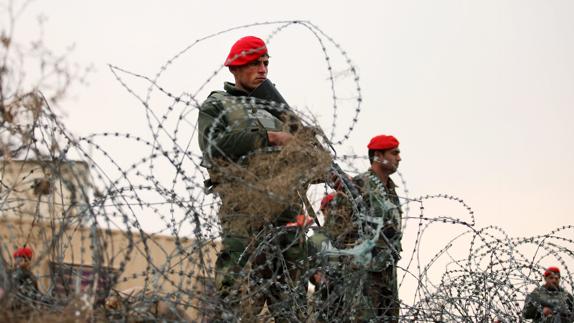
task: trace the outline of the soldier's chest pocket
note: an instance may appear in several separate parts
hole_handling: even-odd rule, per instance
[[[282,125],[280,121],[267,111],[263,109],[256,109],[241,108],[232,110],[228,114],[228,122],[230,126],[234,129],[257,128],[264,128],[270,130],[280,130]]]
[[[250,116],[247,112],[245,108],[237,108],[228,110],[227,117],[227,121],[229,126],[233,129],[243,129],[251,127],[256,127],[257,123]]]

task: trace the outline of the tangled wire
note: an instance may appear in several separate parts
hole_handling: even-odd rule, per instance
[[[289,240],[301,244],[321,230],[322,214],[316,216],[318,222],[294,227],[270,225],[274,216],[287,206],[299,203],[304,215],[316,215],[319,200],[331,190],[327,184],[333,161],[350,174],[359,172],[363,156],[337,156],[336,149],[343,147],[356,125],[363,101],[357,70],[342,47],[310,21],[278,21],[239,26],[201,38],[167,61],[152,78],[109,66],[116,79],[142,106],[149,132],[141,136],[129,132],[105,132],[77,138],[68,131],[40,92],[32,92],[5,112],[0,127],[2,157],[0,184],[1,257],[0,262],[0,304],[5,320],[85,319],[120,321],[187,321],[208,322],[229,308],[216,287],[216,258],[221,249],[221,214],[242,214],[234,224],[255,235],[245,250],[245,265],[235,271],[238,283],[234,287],[235,299],[244,309],[224,318],[229,321],[270,321],[273,315],[255,300],[259,295],[276,287],[280,296],[266,307],[294,321],[315,321],[329,307],[331,321],[352,321],[356,314],[357,291],[365,282],[364,270],[356,266],[331,280],[334,303],[319,302],[308,282],[318,269],[325,270],[325,258],[338,253],[357,258],[366,250],[332,247],[331,254],[306,252],[294,263],[283,255],[287,247],[277,240],[296,231],[297,239]],[[332,108],[330,130],[309,112],[290,107],[310,134],[301,132],[293,143],[279,152],[263,152],[251,159],[248,166],[231,162],[220,167],[222,177],[233,178],[233,185],[220,185],[212,195],[203,188],[208,177],[197,144],[197,115],[203,91],[221,72],[223,64],[193,92],[173,93],[160,85],[163,77],[199,45],[229,33],[266,28],[270,45],[281,32],[300,26],[318,43],[324,59]],[[403,251],[397,272],[401,301],[399,321],[426,322],[520,322],[522,305],[528,292],[540,283],[540,274],[549,263],[561,266],[563,286],[572,291],[573,226],[565,226],[540,236],[511,238],[498,226],[477,227],[472,209],[457,197],[444,194],[411,198],[401,175],[401,201],[404,237],[411,249]],[[16,268],[12,252],[23,245],[34,249],[31,270],[37,278],[37,288],[14,282]],[[442,218],[423,208],[429,199],[459,204],[461,215]],[[441,250],[429,250],[425,236],[438,227],[446,244]],[[146,83],[145,95],[139,95],[130,84],[134,79]],[[284,273],[294,266],[300,269],[296,279]],[[254,100],[243,104],[266,106],[274,103]],[[352,92],[352,100],[340,97],[339,92]],[[118,147],[130,153],[121,155],[110,152]],[[221,205],[222,196],[229,197],[228,204]],[[342,126],[342,115],[351,123]]]

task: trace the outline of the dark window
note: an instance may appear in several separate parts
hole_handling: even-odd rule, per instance
[[[52,293],[56,297],[65,299],[77,293],[95,292],[97,305],[103,304],[117,276],[118,272],[112,268],[106,267],[100,267],[96,276],[95,268],[91,266],[61,263],[49,262],[50,270],[53,287]],[[94,283],[95,277],[97,277],[97,283]]]

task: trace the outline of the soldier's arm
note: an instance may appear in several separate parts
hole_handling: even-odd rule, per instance
[[[255,125],[251,127],[241,128],[228,124],[224,109],[217,101],[212,100],[208,100],[201,106],[198,119],[199,144],[202,151],[205,155],[215,157],[225,156],[235,161],[242,156],[256,149],[264,147],[269,145],[267,131],[264,129]]]
[[[536,304],[533,296],[531,292],[526,298],[522,314],[525,319],[538,319],[542,316],[541,315],[539,311],[539,304]]]

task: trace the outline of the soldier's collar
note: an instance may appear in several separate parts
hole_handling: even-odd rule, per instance
[[[397,188],[397,187],[396,183],[392,180],[393,179],[389,177],[388,180],[388,187],[391,188]]]
[[[551,286],[546,286],[544,283],[543,287],[547,290],[551,292],[557,292],[562,291],[562,288],[559,286],[555,287]]]
[[[228,82],[224,82],[224,90],[230,94],[234,96],[247,96],[250,94],[236,87],[234,83]]]
[[[398,187],[395,182],[394,182],[390,176],[389,175],[388,181],[386,187],[388,189],[393,189]],[[378,177],[374,171],[373,172],[372,168],[369,168],[368,172],[373,176],[378,179]]]

